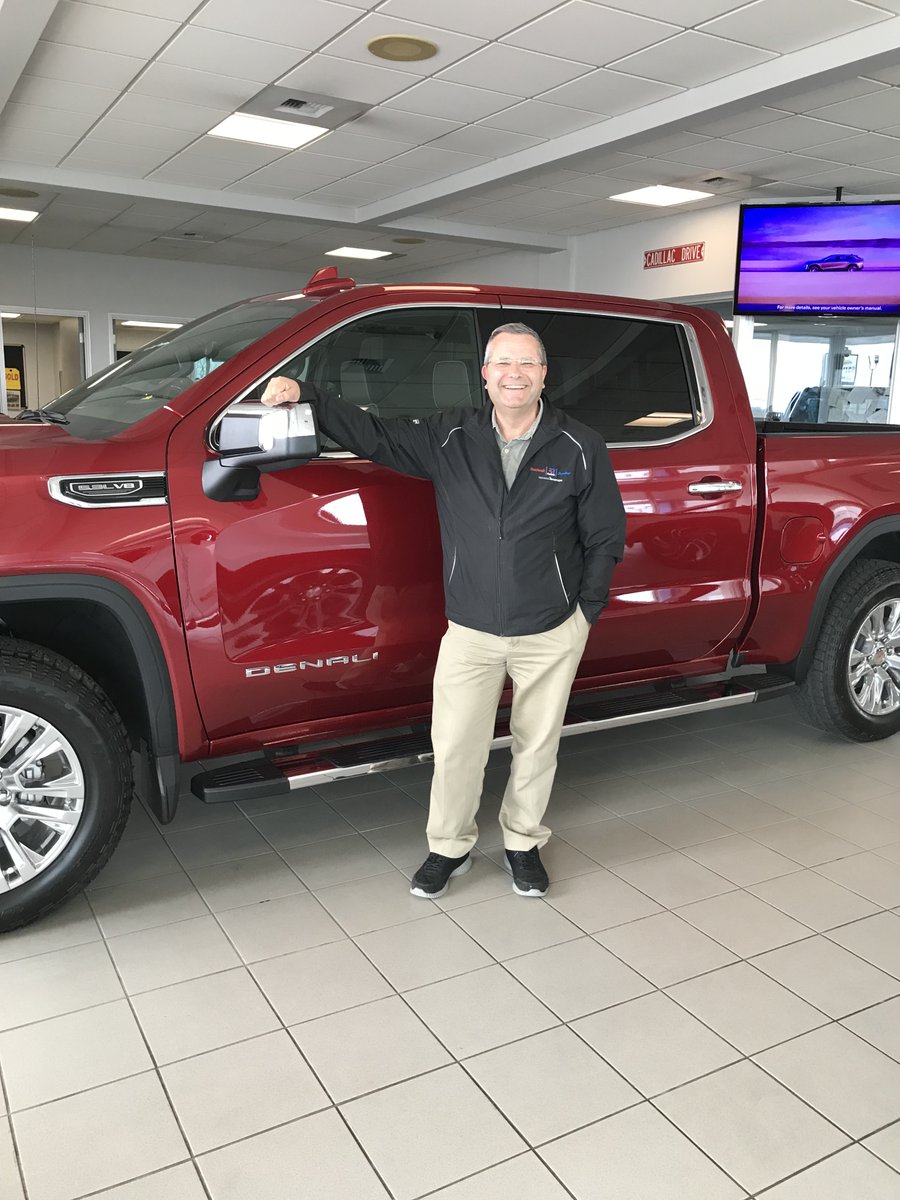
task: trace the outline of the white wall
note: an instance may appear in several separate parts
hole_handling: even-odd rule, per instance
[[[504,252],[486,256],[473,250],[473,258],[468,262],[444,265],[406,272],[398,270],[396,277],[399,282],[448,282],[462,284],[502,284],[515,287],[566,290],[572,287],[570,280],[571,260],[569,251],[564,250],[553,253],[539,253],[526,251]]]

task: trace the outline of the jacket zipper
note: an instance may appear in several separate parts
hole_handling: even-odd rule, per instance
[[[567,603],[569,603],[569,597],[566,589],[564,583],[560,567],[556,553],[554,552],[553,556],[562,590]]]

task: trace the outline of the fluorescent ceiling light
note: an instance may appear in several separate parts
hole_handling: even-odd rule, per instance
[[[148,329],[165,329],[163,330],[182,328],[182,323],[175,323],[155,322],[135,320],[127,320],[120,322],[123,326]]]
[[[294,121],[283,121],[239,112],[230,116],[209,131],[209,136],[224,138],[289,149],[296,149],[328,133],[330,129]]]
[[[37,218],[40,214],[36,211],[14,208],[1,207],[0,210],[0,219],[7,220],[25,222],[30,222]]]
[[[0,319],[8,320],[15,319],[21,316],[21,314],[17,312],[0,312]]]
[[[345,246],[326,252],[326,255],[331,256],[370,260],[391,256],[391,252],[387,251],[362,248],[355,248]]]
[[[642,188],[611,196],[610,200],[628,203],[657,206],[669,206],[710,197],[713,193],[667,186],[657,185]]]

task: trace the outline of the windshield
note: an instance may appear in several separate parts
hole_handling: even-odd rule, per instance
[[[264,299],[248,301],[219,311],[158,339],[107,368],[44,407],[44,413],[65,415],[73,433],[88,439],[105,438],[128,428],[160,408],[273,329],[290,320],[313,303],[310,299]]]

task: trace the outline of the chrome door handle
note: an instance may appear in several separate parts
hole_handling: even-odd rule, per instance
[[[691,495],[716,495],[741,492],[743,488],[742,484],[736,481],[714,480],[709,480],[690,484],[687,489]]]

